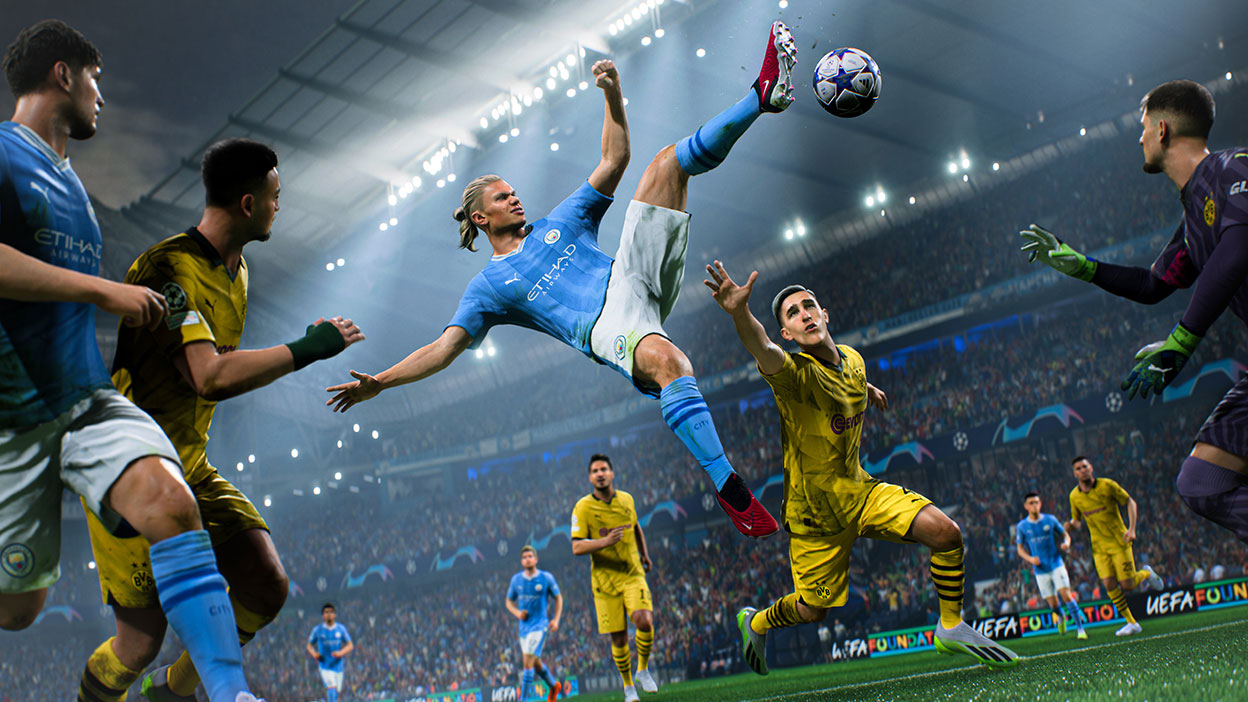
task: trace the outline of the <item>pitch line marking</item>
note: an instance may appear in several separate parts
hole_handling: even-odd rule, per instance
[[[742,702],[767,702],[795,698],[801,696],[861,688],[898,681],[931,677],[985,667],[980,663],[937,671],[928,671],[879,680],[783,694],[775,696],[749,699]],[[1059,651],[1045,653],[1024,657],[1020,656],[1020,663],[1030,660],[1053,657],[1130,644],[1141,641],[1213,630],[1246,623],[1241,621],[1226,622],[1185,630],[1134,638]]]

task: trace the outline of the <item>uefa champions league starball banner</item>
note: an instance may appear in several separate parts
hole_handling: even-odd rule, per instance
[[[1156,592],[1134,592],[1127,595],[1128,603],[1137,621],[1193,612],[1248,605],[1248,578],[1236,578],[1175,588]],[[843,639],[832,644],[832,656],[834,661],[908,654],[934,650],[934,626],[870,634],[865,638]],[[972,620],[968,623],[979,632],[996,641],[1057,634],[1057,622],[1051,609],[1008,614]],[[1119,626],[1126,623],[1109,600],[1097,600],[1079,604],[1087,628]]]

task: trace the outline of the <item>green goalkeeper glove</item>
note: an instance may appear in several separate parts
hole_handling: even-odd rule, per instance
[[[1029,261],[1034,262],[1039,260],[1061,273],[1088,282],[1093,278],[1098,263],[1094,260],[1086,257],[1040,226],[1033,224],[1027,229],[1018,232],[1027,242],[1019,250],[1029,253]]]
[[[1167,339],[1147,345],[1139,350],[1135,356],[1136,364],[1121,385],[1121,390],[1127,393],[1128,399],[1133,399],[1138,393],[1141,398],[1147,398],[1150,392],[1159,395],[1178,375],[1202,339],[1184,328],[1181,324],[1177,324]]]

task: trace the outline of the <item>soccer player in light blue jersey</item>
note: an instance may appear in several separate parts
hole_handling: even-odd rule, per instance
[[[1017,524],[1016,530],[1017,552],[1022,559],[1031,565],[1041,594],[1051,608],[1060,633],[1064,635],[1067,629],[1066,616],[1071,617],[1077,628],[1077,639],[1087,639],[1080,612],[1071,589],[1069,577],[1061,553],[1070,549],[1070,535],[1053,515],[1041,512],[1041,497],[1034,491],[1025,495],[1024,506],[1028,515]]]
[[[523,671],[520,697],[523,702],[535,696],[535,673],[546,682],[549,692],[547,698],[548,702],[554,702],[561,690],[560,684],[541,659],[543,647],[548,634],[557,631],[562,611],[563,599],[554,576],[549,572],[537,569],[538,557],[534,547],[526,544],[521,551],[522,571],[514,575],[510,582],[504,606],[518,620],[519,640],[523,658]],[[547,616],[548,601],[553,601],[553,612]]]
[[[337,702],[339,692],[342,688],[344,676],[344,659],[354,648],[354,644],[345,626],[336,621],[336,609],[332,603],[325,603],[322,608],[322,623],[317,624],[309,637],[306,649],[311,657],[317,661],[320,674],[327,691],[327,702]]]
[[[46,20],[24,29],[6,51],[2,67],[16,102],[13,119],[0,125],[0,628],[19,630],[31,625],[43,606],[49,586],[58,580],[62,490],[71,489],[110,531],[142,534],[151,543],[150,564],[163,613],[201,671],[212,702],[255,700],[247,689],[230,601],[194,497],[183,478],[177,453],[157,423],[114,389],[95,337],[95,306],[117,315],[129,326],[157,326],[169,312],[163,296],[143,286],[116,283],[98,278],[103,240],[90,200],[66,155],[67,142],[93,137],[101,107],[101,54],[82,34],[58,20]],[[120,700],[140,673],[135,662],[122,658],[110,638],[93,652],[81,683],[95,701]],[[47,689],[29,694],[42,699],[64,699],[69,689]],[[135,626],[118,614],[117,627]]]
[[[771,24],[763,65],[749,93],[689,136],[661,150],[646,169],[628,207],[619,248],[614,259],[598,247],[598,227],[630,159],[629,132],[618,72],[612,61],[595,62],[592,71],[606,101],[600,161],[584,183],[546,216],[530,223],[515,189],[498,175],[480,176],[468,184],[454,216],[460,224],[460,246],[473,252],[478,235],[484,232],[494,252],[488,265],[470,281],[457,310],[440,337],[376,376],[351,371],[355,381],[327,388],[335,394],[327,403],[342,412],[388,388],[417,381],[444,369],[465,350],[481,343],[490,328],[501,323],[522,326],[546,333],[627,377],[641,392],[657,398],[665,421],[712,479],[720,504],[741,534],[765,538],[779,527],[730,465],[687,357],[668,338],[661,325],[675,305],[683,279],[690,214],[685,211],[689,178],[717,167],[727,156],[734,143],[763,112],[781,112],[792,103],[792,74],[797,52],[790,30],[781,22]]]

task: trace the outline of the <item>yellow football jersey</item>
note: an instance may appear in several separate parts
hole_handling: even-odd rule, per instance
[[[1118,506],[1128,503],[1129,495],[1117,482],[1107,478],[1096,478],[1092,490],[1084,494],[1077,485],[1070,494],[1071,519],[1086,521],[1094,549],[1123,547],[1122,535],[1127,531]]]
[[[840,369],[834,368],[806,353],[786,353],[783,367],[773,375],[762,375],[773,391],[782,422],[782,439],[785,486],[783,514],[786,530],[798,535],[827,536],[841,533],[859,514],[869,492],[879,481],[868,475],[860,466],[859,447],[867,400],[865,365],[860,353],[847,346],[837,345],[842,361]]]
[[[237,273],[232,276],[214,247],[194,228],[158,243],[146,251],[128,268],[125,283],[145,285],[164,294],[171,313],[155,331],[144,328],[120,326],[112,377],[117,389],[156,420],[179,452],[187,482],[193,486],[210,474],[205,449],[216,403],[199,397],[172,362],[184,345],[200,341],[212,342],[220,354],[238,349],[246,315],[248,275],[245,261],[241,261]]]
[[[605,502],[591,493],[580,499],[574,507],[571,522],[570,539],[595,539],[603,537],[614,527],[629,526],[618,543],[590,554],[592,582],[595,590],[613,591],[614,586],[634,576],[644,576],[634,528],[638,521],[633,498],[629,493],[617,490],[610,502]]]

